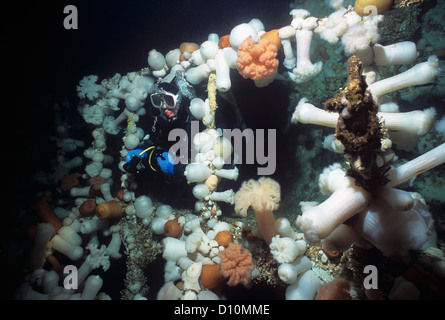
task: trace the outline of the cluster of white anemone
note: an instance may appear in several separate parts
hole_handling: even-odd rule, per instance
[[[329,197],[325,202],[305,209],[296,222],[304,234],[305,240],[293,231],[287,219],[277,219],[275,228],[279,233],[270,244],[271,253],[280,264],[278,275],[283,282],[289,285],[286,291],[286,299],[313,299],[321,283],[312,269],[312,264],[304,254],[307,241],[323,241],[327,249],[343,251],[358,240],[365,239],[389,256],[407,257],[409,250],[423,248],[434,235],[431,216],[425,203],[419,195],[393,188],[445,161],[445,144],[438,147],[407,163],[391,169],[388,174],[390,181],[374,198],[348,178],[338,164],[327,169],[320,178],[320,189]],[[148,54],[148,68],[122,76],[118,74],[97,84],[98,76],[91,75],[82,79],[77,88],[78,96],[82,101],[79,110],[85,121],[93,127],[93,143],[84,153],[84,158],[78,156],[70,160],[63,155],[85,145],[81,142],[66,138],[57,140],[62,156],[58,160],[61,175],[86,163],[84,179],[100,177],[105,180],[101,187],[102,196],[95,199],[98,204],[116,199],[110,192],[112,184],[110,165],[114,160],[106,154],[106,134],[117,135],[127,121],[121,157],[138,146],[146,134],[137,124],[140,116],[145,115],[144,103],[153,90],[155,79],[169,80],[180,70],[190,83],[196,85],[208,79],[210,73],[216,73],[216,88],[222,93],[231,89],[230,70],[236,68],[237,48],[249,36],[256,42],[265,29],[260,20],[254,19],[232,29],[230,36],[231,48],[218,49],[218,35],[212,33],[194,53],[184,53],[185,61],[179,61],[180,49],[173,49],[165,55],[153,49]],[[216,188],[220,178],[237,180],[239,169],[223,169],[224,158],[232,153],[232,146],[217,130],[212,129],[199,133],[194,140],[197,156],[186,169],[185,176],[194,184],[193,193],[197,200],[195,211],[201,213],[201,217],[194,215],[176,217],[169,205],[159,206],[155,212],[152,201],[144,195],[135,198],[136,185],[126,173],[122,173],[121,186],[125,188],[124,198],[126,219],[140,222],[158,235],[162,235],[166,221],[176,218],[185,231],[181,239],[165,238],[163,256],[167,261],[165,269],[165,284],[158,294],[158,298],[177,299],[218,298],[215,294],[201,287],[198,280],[202,265],[206,263],[218,263],[218,252],[224,249],[215,244],[214,237],[218,231],[231,229],[228,224],[218,221],[219,210],[215,202],[222,201],[233,204],[233,189],[217,193]],[[123,243],[130,259],[137,256],[135,238],[130,229],[120,230],[120,226],[92,217],[80,217],[79,208],[89,195],[89,187],[72,189],[70,194],[75,204],[68,210],[63,208],[63,203],[56,203],[55,213],[63,220],[63,226],[51,240],[54,227],[47,223],[38,224],[31,256],[31,277],[20,287],[19,294],[25,299],[108,299],[107,295],[100,292],[103,282],[99,276],[90,275],[95,268],[109,269],[110,260],[121,258],[120,248]],[[292,22],[279,30],[285,58],[283,63],[291,80],[300,83],[310,80],[321,71],[322,62],[312,63],[310,57],[311,43],[314,32],[332,45],[341,40],[347,55],[357,54],[368,65],[383,66],[413,63],[418,56],[415,44],[407,41],[386,46],[379,45],[377,24],[382,20],[382,16],[372,16],[363,20],[353,10],[344,8],[341,1],[336,1],[336,12],[323,19],[312,18],[307,10],[291,10]],[[427,61],[419,63],[407,71],[396,76],[378,81],[377,70],[367,70],[369,89],[379,104],[379,114],[390,133],[390,139],[384,143],[385,151],[391,149],[392,143],[403,145],[402,137],[410,136],[415,139],[426,134],[434,123],[436,113],[433,107],[424,110],[401,113],[395,103],[386,103],[385,94],[408,86],[430,83],[439,75],[438,59],[432,55]],[[84,259],[79,269],[79,290],[67,290],[60,285],[60,278],[55,272],[42,269],[44,259],[54,251],[58,251],[74,262]],[[292,122],[320,124],[332,128],[336,126],[338,115],[325,112],[302,99],[293,114]],[[198,98],[191,101],[190,110],[194,117],[207,125],[213,121],[208,102]],[[137,299],[144,284],[137,281],[128,285]],[[341,153],[343,148],[332,138],[326,145]],[[355,214],[359,217],[353,228],[342,223]],[[97,233],[111,236],[109,243],[100,243]],[[180,291],[172,282],[180,279],[184,280],[184,290]],[[382,164],[394,162],[395,156],[380,159]],[[209,231],[205,234],[201,228],[204,218]],[[293,40],[297,43],[296,54],[292,48]],[[36,286],[41,288],[40,293],[32,289]],[[121,100],[125,106],[121,111],[120,104]]]
[[[327,200],[310,208],[302,208],[303,214],[297,218],[296,223],[304,233],[307,240],[311,242],[322,242],[332,250],[344,251],[352,244],[364,239],[379,249],[387,256],[409,259],[409,250],[420,250],[424,245],[435,246],[428,241],[429,236],[434,237],[435,232],[431,215],[423,199],[416,193],[410,193],[394,188],[421,173],[445,162],[445,144],[441,145],[411,161],[397,167],[395,162],[397,158],[391,148],[394,144],[403,148],[412,148],[420,137],[426,135],[435,123],[436,109],[431,107],[421,111],[399,112],[399,106],[383,95],[387,93],[411,86],[430,83],[438,76],[441,70],[436,56],[430,56],[427,61],[418,63],[406,71],[395,76],[379,80],[374,69],[372,77],[367,78],[369,89],[379,107],[378,117],[389,134],[382,142],[382,150],[378,150],[377,162],[379,166],[391,165],[392,169],[388,173],[389,183],[380,189],[377,195],[372,195],[356,185],[354,179],[346,177],[341,165],[337,164],[325,169],[319,180],[321,192],[330,196]],[[371,47],[370,57],[375,66],[402,65],[414,63],[418,55],[415,44],[411,42],[403,42],[385,46],[376,44]],[[307,99],[303,97],[296,107],[291,119],[292,123],[316,124],[333,128],[337,126],[338,114],[328,112],[309,103]],[[340,142],[331,135],[324,142],[324,148],[340,153],[344,153],[344,149]],[[359,216],[353,227],[342,224],[354,215]]]

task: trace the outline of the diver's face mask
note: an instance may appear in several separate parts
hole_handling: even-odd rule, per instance
[[[161,109],[159,108],[164,108],[164,106],[169,109],[173,109],[177,107],[176,104],[178,100],[178,96],[168,92],[163,91],[165,92],[159,93],[154,93],[150,95],[150,99],[153,106],[156,108]]]
[[[164,114],[168,120],[175,120],[179,109],[178,106],[178,95],[174,95],[173,93],[165,91],[160,92],[150,94],[150,99],[152,104],[155,109],[159,110],[160,114]]]

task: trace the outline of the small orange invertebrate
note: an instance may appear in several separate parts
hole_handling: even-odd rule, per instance
[[[184,52],[192,53],[197,50],[200,49],[200,45],[196,43],[188,42],[185,42],[181,43],[179,48],[180,50],[180,59],[181,61],[185,61],[186,60],[183,55]]]
[[[273,29],[265,33],[260,37],[263,38],[267,38],[279,49],[281,46],[281,40],[278,35],[278,29]]]
[[[233,237],[232,233],[226,230],[224,230],[219,232],[218,232],[215,237],[215,239],[218,243],[220,245],[224,247],[228,247],[229,244],[233,242]]]
[[[177,219],[173,219],[175,220],[170,220],[165,223],[164,226],[164,234],[168,237],[178,238],[181,236],[182,232],[182,228],[178,223]]]
[[[80,215],[83,217],[90,216],[94,215],[96,210],[97,206],[96,202],[93,200],[86,200],[86,201],[82,203],[82,204],[79,208]]]
[[[323,251],[329,259],[333,259],[337,258],[341,256],[342,252],[336,251],[327,251],[323,246]]]
[[[100,204],[96,209],[96,214],[100,219],[117,218],[121,217],[123,210],[122,205],[117,201],[113,200],[109,201],[110,202]]]
[[[218,47],[221,49],[223,48],[230,47],[231,45],[229,40],[230,38],[230,34],[226,35],[225,35],[221,37],[218,43]]]
[[[224,281],[224,277],[220,272],[220,264],[216,264],[214,265],[204,265],[202,266],[201,275],[201,284],[205,287],[209,289],[213,289],[219,285]]]
[[[47,197],[43,197],[37,202],[31,206],[30,211],[36,215],[40,220],[42,222],[47,222],[52,224],[54,228],[54,231],[51,237],[52,238],[58,231],[63,225],[62,221],[55,213],[52,207],[51,202],[51,198]]]
[[[123,201],[124,193],[124,189],[119,189],[116,193],[116,197],[121,201]]]

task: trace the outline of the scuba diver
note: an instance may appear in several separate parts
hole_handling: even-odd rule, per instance
[[[174,155],[170,154],[168,151],[175,141],[168,141],[169,132],[174,129],[184,129],[189,135],[190,131],[190,124],[193,118],[188,109],[190,102],[196,95],[194,88],[185,80],[183,73],[178,72],[174,78],[169,82],[160,82],[155,84],[155,92],[150,95],[151,106],[147,108],[149,114],[153,120],[153,124],[151,128],[151,133],[144,138],[139,146],[128,153],[125,160],[124,169],[130,173],[140,173],[148,169],[163,175],[167,183],[180,182],[185,178],[183,174],[185,166],[182,162],[186,163],[189,161],[180,161],[175,165]]]
[[[178,142],[168,140],[169,133],[174,129],[184,129],[187,137],[191,137],[191,123],[194,119],[189,110],[191,100],[197,96],[195,89],[186,80],[183,72],[177,72],[174,78],[169,81],[165,81],[155,84],[155,91],[150,96],[151,106],[147,107],[148,114],[153,121],[150,134],[145,137],[137,148],[131,151],[127,154],[123,168],[130,173],[141,173],[145,171],[150,171],[161,175],[166,183],[180,183],[185,180],[184,171],[186,164],[191,162],[191,154],[189,149],[188,159],[182,159],[178,156],[168,152],[173,144]],[[236,127],[244,129],[245,125],[240,112],[233,97],[227,96],[222,96],[224,101],[220,102],[221,106],[217,110],[217,127],[224,128]],[[206,128],[199,120],[199,132]],[[227,102],[234,107],[230,108],[223,105]],[[226,164],[225,167],[233,167],[235,164]],[[203,94],[205,94],[205,88],[203,88]]]

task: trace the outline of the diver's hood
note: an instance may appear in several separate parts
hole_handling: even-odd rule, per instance
[[[155,91],[161,93],[165,92],[169,92],[173,94],[179,96],[177,101],[179,110],[175,117],[170,118],[161,111],[159,113],[152,105],[150,111],[150,115],[158,117],[159,124],[163,127],[170,127],[174,125],[177,126],[177,121],[184,121],[188,118],[189,114],[188,106],[190,105],[190,101],[195,97],[195,93],[194,89],[185,79],[184,75],[178,71],[173,78],[167,79],[156,84]]]
[[[158,84],[158,91],[162,93],[162,91],[169,92],[175,95],[176,95],[179,93],[179,89],[176,85],[171,83],[172,82],[162,82]]]

